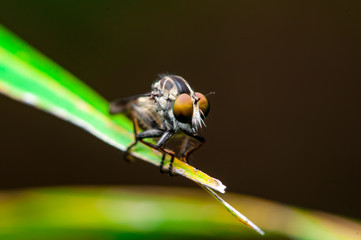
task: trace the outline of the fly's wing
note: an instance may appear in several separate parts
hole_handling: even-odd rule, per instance
[[[150,96],[152,94],[148,93],[145,93],[147,94],[141,94],[125,98],[122,98],[114,100],[110,102],[109,110],[110,114],[115,114],[124,112],[128,110],[129,108],[129,103],[130,103],[136,100],[140,97]]]
[[[154,101],[151,97],[150,93],[146,94],[142,94],[126,98],[121,99],[117,99],[111,102],[109,110],[111,114],[123,113],[127,116],[132,119],[136,119],[139,126],[141,130],[158,129],[163,129],[163,122],[159,115],[154,107]]]
[[[139,125],[142,130],[157,129],[164,129],[163,124],[163,120],[159,114],[156,110],[154,105],[154,101],[151,97],[147,96],[148,97],[140,97],[133,101],[132,100],[130,105],[131,105],[133,117],[137,119]]]

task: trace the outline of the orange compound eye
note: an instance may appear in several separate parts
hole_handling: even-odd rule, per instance
[[[191,98],[189,94],[183,93],[177,97],[173,105],[173,113],[176,119],[181,122],[184,123],[189,123],[192,121],[193,107],[193,103]]]
[[[202,118],[206,118],[208,116],[210,109],[210,104],[206,96],[201,93],[197,92],[195,94],[198,99],[199,99],[198,104],[199,104],[199,108],[202,112],[203,113]]]

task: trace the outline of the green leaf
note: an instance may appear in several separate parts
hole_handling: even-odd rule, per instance
[[[75,77],[63,69],[29,46],[0,25],[0,92],[14,99],[36,107],[63,119],[71,122],[111,145],[123,151],[134,141],[133,127],[131,121],[124,115],[111,116],[109,113],[109,103],[94,91]],[[264,234],[260,229],[216,194],[211,188],[224,194],[226,188],[219,180],[215,179],[185,163],[175,158],[173,165],[174,172],[187,178],[199,184],[209,193],[213,196],[237,219],[261,234]],[[141,144],[137,144],[135,151],[131,153],[136,157],[160,167],[161,157],[160,153]],[[164,166],[166,169],[169,165],[170,159],[166,159]]]

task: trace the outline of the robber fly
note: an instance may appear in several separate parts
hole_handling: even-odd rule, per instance
[[[163,153],[160,168],[161,172],[164,172],[163,167],[166,154],[171,156],[168,172],[172,176],[172,168],[175,155],[188,164],[188,159],[191,154],[203,145],[205,141],[204,137],[199,133],[204,124],[204,120],[210,112],[210,103],[206,96],[198,92],[193,91],[187,81],[180,76],[172,75],[160,75],[160,79],[154,82],[151,87],[151,92],[121,99],[114,100],[110,104],[110,113],[114,114],[123,112],[127,114],[133,122],[134,127],[135,141],[127,148],[125,156],[128,156],[131,149],[139,141]],[[166,146],[167,142],[171,139],[177,138],[182,140],[178,146],[178,150],[174,150]],[[158,143],[152,144],[143,140],[147,138],[156,138]],[[194,146],[191,145],[190,139],[194,139],[198,144]]]

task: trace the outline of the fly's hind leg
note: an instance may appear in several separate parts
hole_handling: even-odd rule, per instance
[[[134,128],[135,141],[130,145],[128,147],[126,151],[126,154],[130,155],[129,153],[130,151],[138,142],[139,141],[153,148],[157,148],[152,144],[148,143],[143,140],[143,139],[147,138],[151,138],[160,137],[164,134],[164,131],[159,129],[149,129],[139,133],[139,128],[137,119],[134,117],[132,117]]]
[[[127,148],[124,155],[124,159],[128,162],[134,162],[134,158],[130,153],[131,148],[132,148],[138,143],[138,139],[137,137],[139,130],[138,122],[134,116],[133,112],[131,112],[131,117],[133,124],[134,138],[135,138],[133,143],[127,147]]]
[[[133,110],[131,112],[131,119],[133,123],[133,126],[135,139],[133,143],[127,147],[127,149],[125,152],[125,159],[128,161],[134,161],[134,159],[132,155],[131,156],[130,151],[138,142],[139,141],[148,145],[144,140],[143,142],[143,138],[149,138],[158,137],[162,136],[162,135],[164,131],[159,129],[150,129],[139,133],[139,126],[138,121],[134,115]],[[131,158],[131,159],[128,158],[132,157]]]

